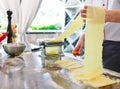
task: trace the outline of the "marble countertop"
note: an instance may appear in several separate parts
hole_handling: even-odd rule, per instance
[[[8,55],[2,50],[0,50],[1,55],[0,56],[0,89],[80,89],[80,87],[84,87],[83,85],[79,85],[72,82],[68,77],[67,71],[63,69],[59,70],[49,70],[43,67],[42,62],[44,59],[41,58],[39,50],[38,52],[26,52],[21,55],[23,56],[17,57],[11,57]]]
[[[41,52],[40,51],[34,52],[25,52],[21,55],[23,56],[15,57],[11,57],[5,53],[1,48],[0,50],[0,54],[1,52],[0,59],[0,89],[94,89],[96,88],[91,88],[91,86],[87,86],[84,84],[83,83],[77,84],[71,80],[70,79],[68,73],[69,75],[69,71],[65,70],[66,69],[54,70],[50,70],[43,67],[43,61],[44,61],[47,59],[40,56]],[[66,56],[52,56],[47,58],[49,59],[50,60],[57,59],[58,60],[63,58]],[[110,71],[111,70],[105,70],[107,75],[107,73],[113,75],[115,75],[111,77],[118,76],[119,76],[119,73],[115,73]],[[113,86],[108,88],[100,88],[103,89],[120,89],[116,87],[120,86],[118,85],[115,87]],[[50,62],[52,61],[48,61]],[[117,78],[119,77],[115,77]]]

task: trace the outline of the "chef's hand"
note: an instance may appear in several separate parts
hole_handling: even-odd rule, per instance
[[[73,51],[72,52],[73,55],[76,56],[82,55],[84,53],[82,51],[84,47],[84,33],[83,33],[77,43]],[[83,19],[83,22],[86,22],[86,16],[87,18],[86,14],[87,10],[86,12],[87,6],[84,6],[84,8],[80,10],[80,14]]]
[[[78,42],[75,47],[73,51],[72,50],[72,54],[75,56],[78,56],[83,54],[82,51],[82,50],[84,47],[84,33],[83,33],[79,40],[78,41]]]
[[[87,6],[84,6],[83,9],[80,10],[80,14],[83,19],[83,22],[86,22],[86,20],[87,14],[86,16],[87,10],[86,12]]]

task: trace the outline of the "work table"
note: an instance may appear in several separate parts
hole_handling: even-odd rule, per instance
[[[56,71],[52,70],[48,70],[44,68],[43,68],[42,64],[42,60],[40,56],[39,57],[40,52],[29,52],[23,53],[22,58],[23,56],[23,60],[20,59],[19,64],[19,65],[14,64],[10,64],[9,68],[5,66],[8,66],[5,64],[7,60],[13,60],[13,58],[9,56],[3,51],[1,52],[0,61],[1,70],[0,73],[0,89],[79,89],[80,86],[76,84],[69,81],[69,79],[67,75],[67,71],[66,73],[65,70],[58,70]]]
[[[16,57],[17,61],[19,65],[14,64],[16,63],[11,64],[6,62],[8,60],[13,60],[13,58],[9,56],[1,49],[0,52],[1,53],[0,60],[1,71],[0,72],[0,89],[87,89],[89,88],[90,89],[95,89],[90,87],[90,86],[87,86],[85,84],[81,83],[79,84],[72,81],[69,77],[69,71],[65,70],[66,69],[56,70],[51,70],[44,68],[42,64],[44,59],[40,56],[40,51],[34,52],[27,52],[23,53],[22,58],[20,57]],[[102,88],[100,89],[119,89],[119,85],[115,85],[117,86],[110,86]],[[119,76],[119,73],[116,73],[116,74],[107,70],[106,73],[112,73],[118,76]],[[59,59],[66,57],[64,56],[59,56],[54,58]],[[50,57],[53,58],[55,57]],[[51,58],[50,60],[52,60]],[[18,60],[19,59],[21,60]]]

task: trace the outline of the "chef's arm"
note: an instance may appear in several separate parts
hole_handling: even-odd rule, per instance
[[[120,23],[120,10],[106,10],[106,15],[105,19],[106,17],[106,22],[115,22]]]

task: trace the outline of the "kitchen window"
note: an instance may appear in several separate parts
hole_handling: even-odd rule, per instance
[[[42,32],[61,32],[64,26],[65,15],[64,12],[65,14],[64,2],[66,1],[62,0],[43,0],[39,10],[38,11],[38,12],[35,18],[32,23],[27,32],[31,33],[34,32],[39,32],[37,33]],[[8,23],[7,18],[3,17],[5,16],[1,14],[3,13],[0,12],[0,32],[3,32],[1,31],[5,32],[7,28]]]
[[[29,29],[28,28],[28,32],[34,33],[35,32],[61,32],[64,26],[65,14],[64,0],[43,0],[40,8],[36,16]]]

